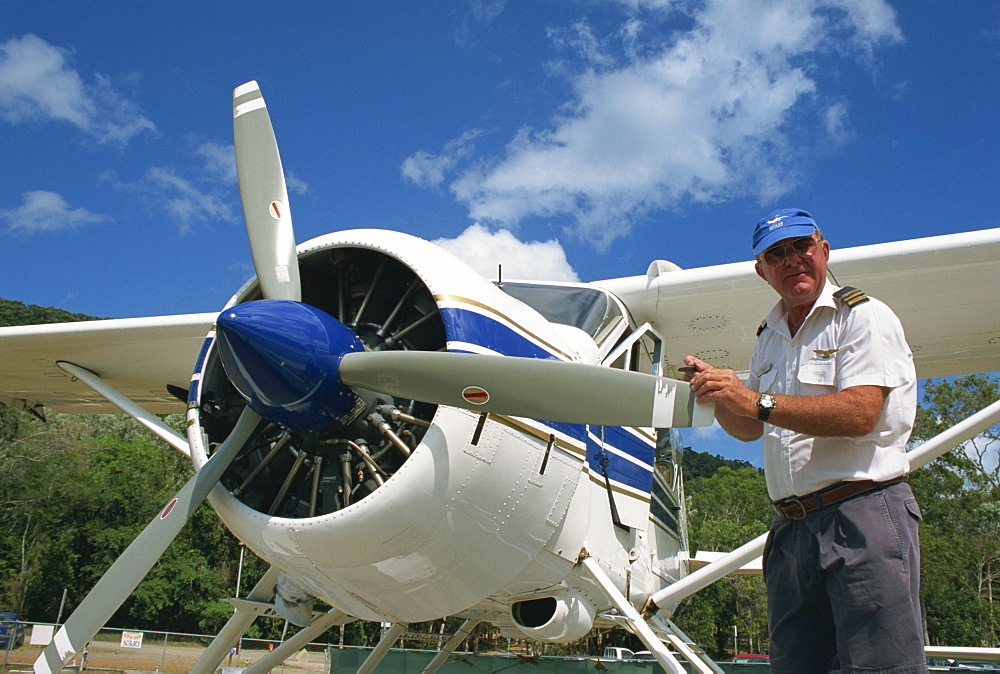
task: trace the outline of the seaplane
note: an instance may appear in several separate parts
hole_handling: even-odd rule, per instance
[[[505,635],[548,643],[574,642],[596,628],[623,627],[639,637],[665,671],[721,671],[670,619],[679,601],[760,556],[761,537],[694,570],[687,542],[679,428],[712,424],[713,408],[695,402],[679,368],[688,353],[720,366],[746,369],[758,322],[775,300],[748,262],[684,270],[665,260],[653,260],[644,275],[581,283],[486,280],[464,262],[428,241],[399,232],[370,229],[337,231],[297,244],[274,130],[260,88],[251,81],[234,89],[232,111],[240,192],[255,272],[219,312],[0,328],[0,401],[30,413],[124,412],[192,461],[197,472],[115,562],[62,626],[34,664],[35,672],[57,672],[79,652],[125,600],[206,497],[227,528],[271,567],[246,597],[230,599],[235,612],[192,670],[212,673],[257,616],[277,614],[302,629],[245,670],[267,672],[331,627],[360,619],[392,624],[359,671],[372,672],[408,624],[450,616],[464,620],[424,671],[435,672],[479,623],[492,623]],[[1000,297],[987,279],[1000,278],[1000,228],[835,250],[829,267],[839,280],[886,300],[902,317],[920,377],[1000,371]],[[960,444],[1000,418],[996,404],[911,454],[914,467]],[[187,437],[176,434],[157,415],[185,411]]]

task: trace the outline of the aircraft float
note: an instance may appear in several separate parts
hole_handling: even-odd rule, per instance
[[[685,270],[663,260],[653,261],[645,275],[586,283],[490,282],[441,247],[404,233],[369,229],[339,231],[296,245],[284,177],[269,113],[255,81],[234,89],[233,121],[240,190],[256,274],[216,313],[0,328],[0,401],[29,412],[126,412],[194,462],[197,472],[118,559],[55,635],[35,664],[35,672],[57,671],[79,652],[134,589],[205,497],[236,537],[273,566],[247,597],[230,599],[236,611],[192,671],[213,672],[257,615],[280,615],[303,629],[245,671],[266,672],[330,627],[359,619],[393,623],[360,671],[371,672],[409,623],[456,615],[465,621],[424,671],[435,671],[480,622],[492,623],[508,636],[551,642],[574,642],[594,628],[624,627],[638,636],[666,671],[682,672],[681,658],[701,672],[721,672],[669,618],[678,601],[760,555],[762,537],[690,573],[678,427],[711,424],[713,408],[695,403],[678,370],[687,354],[740,371],[748,364],[758,322],[775,300],[748,262]],[[833,251],[830,272],[892,305],[904,324],[921,378],[1000,371],[1000,296],[989,280],[1000,277],[1000,228]],[[910,460],[916,467],[1000,419],[995,404]],[[178,436],[154,415],[186,410],[187,438]],[[332,608],[314,612],[315,597]]]

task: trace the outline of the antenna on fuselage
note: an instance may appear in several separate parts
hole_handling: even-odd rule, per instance
[[[497,284],[498,288],[502,289],[502,263],[498,265],[498,279]]]

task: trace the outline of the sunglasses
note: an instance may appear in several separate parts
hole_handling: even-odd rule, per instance
[[[803,258],[811,258],[815,252],[816,248],[820,241],[812,236],[808,236],[795,239],[787,243],[778,244],[767,249],[758,256],[758,260],[770,266],[774,267],[783,263],[789,254],[793,252]]]

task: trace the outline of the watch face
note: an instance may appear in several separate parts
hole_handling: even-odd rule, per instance
[[[758,400],[757,404],[759,412],[758,415],[758,420],[763,421],[768,421],[770,414],[776,405],[776,401],[773,396],[766,394],[762,394]]]

